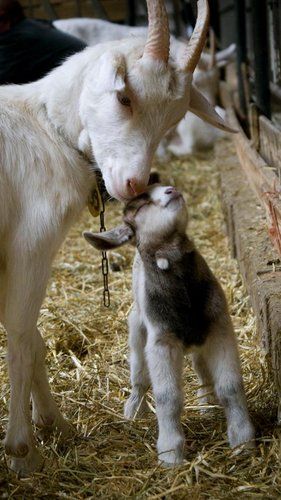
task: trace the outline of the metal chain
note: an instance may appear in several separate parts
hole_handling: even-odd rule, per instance
[[[103,302],[105,307],[109,307],[110,305],[110,293],[108,283],[109,266],[108,261],[107,253],[106,251],[102,251],[102,271],[104,287],[103,294]],[[100,232],[102,232],[106,231],[105,220],[104,221],[105,212],[105,208],[104,201],[102,195],[101,196],[101,205],[102,203],[100,214]]]

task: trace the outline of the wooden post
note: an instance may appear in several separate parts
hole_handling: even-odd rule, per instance
[[[281,85],[281,22],[281,3],[277,0],[271,0],[269,3],[270,38],[271,54],[271,62],[273,82],[277,84],[277,85]]]
[[[256,93],[256,102],[262,114],[270,118],[271,114],[269,79],[269,59],[268,40],[267,17],[267,2],[259,0],[251,0],[251,6],[252,28],[254,52],[255,89]]]

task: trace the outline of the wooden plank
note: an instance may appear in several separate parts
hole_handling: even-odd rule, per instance
[[[278,397],[278,422],[281,423],[281,259],[269,240],[265,215],[259,200],[249,187],[246,176],[239,163],[233,147],[224,143],[217,143],[215,150],[221,178],[222,203],[227,223],[227,228],[233,254],[236,256],[242,276],[250,296],[251,302],[257,320],[257,333],[268,364],[269,373],[274,382]]]
[[[232,127],[238,130],[238,133],[234,135],[234,140],[238,157],[241,165],[247,177],[252,188],[258,196],[265,210],[267,218],[270,238],[281,256],[281,204],[279,188],[279,181],[274,171],[259,155],[252,146],[251,141],[247,138],[238,121],[233,109],[230,96],[227,85],[223,81],[220,87],[221,95],[221,100],[226,110],[228,121]]]
[[[275,99],[277,99],[280,103],[281,101],[281,87],[276,84],[272,82],[270,84],[270,88],[271,92]]]
[[[249,114],[250,130],[251,138],[254,149],[258,151],[260,146],[259,137],[259,114],[258,109],[255,103],[251,103],[249,106]]]
[[[269,120],[264,116],[259,116],[259,125],[260,147],[259,151],[264,160],[268,163],[269,166],[276,168],[278,175],[280,181],[281,165],[281,131]]]
[[[101,0],[101,5],[110,21],[122,21],[126,19],[127,11],[127,4],[126,0]],[[77,6],[75,0],[48,0],[51,6],[54,10],[58,19],[76,17],[77,13]],[[50,9],[44,8],[44,3],[39,0],[33,0],[32,7],[33,5],[33,12],[32,16],[35,18],[48,19],[52,18]],[[95,17],[96,14],[91,0],[81,0],[80,4],[81,10],[81,15],[85,17]],[[22,4],[25,9],[27,15],[29,15],[29,8],[30,6],[28,0],[23,0]]]

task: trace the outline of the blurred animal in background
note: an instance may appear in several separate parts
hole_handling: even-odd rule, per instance
[[[64,420],[51,394],[45,369],[45,346],[37,327],[38,316],[45,292],[52,261],[70,227],[77,219],[96,187],[95,169],[101,171],[108,193],[121,201],[131,199],[146,188],[154,154],[162,137],[181,120],[189,109],[211,123],[224,130],[232,131],[191,81],[206,40],[209,15],[207,0],[198,0],[198,18],[191,39],[180,54],[169,55],[170,36],[166,11],[163,0],[147,0],[149,23],[148,38],[134,38],[100,44],[86,49],[70,57],[60,66],[38,81],[24,85],[8,85],[0,87],[0,242],[0,318],[8,335],[8,364],[11,387],[10,416],[4,444],[6,453],[10,456],[12,469],[22,474],[27,474],[42,467],[42,461],[33,431],[30,408],[30,396],[32,400],[32,418],[35,426],[49,431],[57,429],[62,436],[71,434],[71,427]]]
[[[224,409],[227,420],[227,430],[230,446],[234,448],[246,443],[249,448],[254,446],[255,432],[248,413],[241,372],[236,340],[225,296],[221,287],[205,261],[186,234],[187,212],[183,197],[174,187],[154,185],[125,206],[123,225],[103,233],[84,233],[86,240],[99,250],[111,250],[130,242],[137,247],[133,271],[134,305],[129,317],[130,343],[131,352],[130,357],[132,392],[125,406],[125,417],[131,418],[147,409],[145,397],[151,383],[154,394],[159,431],[157,444],[159,461],[171,465],[180,464],[184,457],[184,435],[181,423],[181,416],[184,397],[182,387],[183,356],[185,351],[192,352],[193,364],[199,379],[199,403],[210,403],[213,393]]]
[[[147,27],[142,27],[138,26],[134,27],[126,25],[122,25],[99,19],[85,18],[72,18],[68,19],[62,19],[54,20],[53,24],[57,29],[81,39],[87,45],[93,46],[99,43],[103,43],[108,41],[119,40],[130,37],[131,35],[136,36],[147,36]]]
[[[0,0],[0,85],[9,84],[22,84],[35,81],[43,77],[53,69],[63,62],[65,58],[84,49],[86,45],[83,41],[68,34],[58,30],[53,27],[51,22],[41,20],[27,19],[24,14],[23,9],[17,0]]]
[[[178,157],[202,151],[214,147],[216,140],[225,135],[223,131],[216,128],[205,122],[193,113],[188,112],[185,116],[173,130],[168,133],[159,146],[158,153],[160,157],[166,158],[168,151]],[[219,92],[220,69],[234,61],[236,53],[236,47],[233,43],[227,48],[215,53],[215,40],[213,31],[210,29],[210,53],[202,52],[199,62],[194,73],[194,84],[206,98],[215,108],[216,112],[224,119],[225,115],[224,109],[217,105]]]
[[[223,136],[223,132],[204,122],[194,114],[188,112],[176,127],[169,131],[166,136],[161,142],[157,151],[157,156],[162,159],[166,158],[170,152],[177,156],[183,156],[207,149],[212,148],[218,138]],[[129,37],[135,37],[147,35],[147,28],[121,25],[98,19],[82,18],[68,19],[56,20],[52,23],[57,28],[79,38],[89,45],[93,45],[110,40],[118,40]],[[216,52],[216,45],[215,36],[212,28],[210,31],[210,54],[206,51],[202,52],[197,66],[194,73],[194,77],[193,81],[196,86],[215,108],[218,114],[224,119],[225,114],[223,109],[216,105],[217,103],[220,73],[219,69],[234,61],[236,49],[235,44],[232,44],[226,49]],[[178,54],[185,49],[188,40],[179,40],[172,36],[170,38],[171,48],[171,52]]]

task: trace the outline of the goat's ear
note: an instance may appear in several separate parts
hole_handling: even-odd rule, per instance
[[[236,45],[237,44],[233,43],[226,48],[216,53],[216,60],[218,67],[221,67],[227,65],[227,64],[235,61],[236,51]]]
[[[191,87],[190,98],[189,110],[203,120],[220,129],[224,131],[229,132],[235,133],[238,131],[228,126],[226,122],[219,115],[212,106],[209,102],[203,95],[203,94],[192,85]]]
[[[125,57],[121,54],[117,52],[105,52],[101,57],[99,61],[99,67],[98,72],[95,76],[94,82],[95,90],[104,92],[119,91],[123,91],[125,87],[126,64]]]
[[[111,230],[99,233],[84,232],[83,235],[88,242],[97,249],[102,251],[109,250],[119,247],[129,242],[134,236],[134,231],[129,225],[125,224],[117,227]]]

